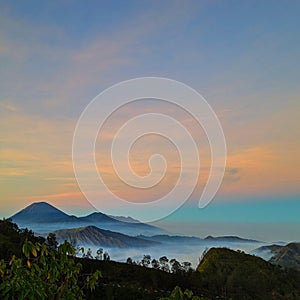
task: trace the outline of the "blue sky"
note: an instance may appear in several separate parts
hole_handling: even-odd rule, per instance
[[[195,202],[194,198],[183,208],[171,216],[169,220],[190,219],[197,221],[261,221],[296,222],[299,210],[300,162],[299,158],[300,142],[299,130],[300,90],[300,54],[299,21],[300,3],[295,1],[103,1],[25,1],[1,1],[0,6],[0,159],[1,166],[0,181],[1,188],[0,203],[1,216],[6,216],[34,201],[45,200],[73,213],[89,212],[93,209],[82,196],[74,179],[71,158],[72,137],[76,121],[87,104],[102,90],[120,81],[143,76],[158,76],[171,78],[186,83],[201,93],[215,110],[222,124],[226,139],[228,151],[227,170],[222,186],[214,202],[203,211],[193,209]]]

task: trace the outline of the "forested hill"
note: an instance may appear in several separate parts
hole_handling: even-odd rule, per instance
[[[234,299],[300,299],[300,272],[290,269],[283,269],[264,260],[256,256],[250,255],[240,251],[235,251],[224,248],[211,248],[204,256],[197,269],[202,276],[202,285],[206,286],[209,292],[213,291],[218,293],[223,296],[228,295]]]

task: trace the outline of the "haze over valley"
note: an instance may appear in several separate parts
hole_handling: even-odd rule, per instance
[[[112,260],[124,262],[130,257],[136,261],[141,260],[144,255],[149,255],[153,258],[159,259],[161,257],[167,255],[180,261],[187,261],[191,262],[193,267],[197,266],[204,252],[213,247],[224,247],[236,250],[242,250],[248,253],[257,255],[269,261],[274,255],[268,247],[271,249],[275,242],[267,242],[235,236],[212,236],[200,237],[184,235],[176,235],[158,227],[142,223],[129,217],[117,216],[119,217],[108,216],[100,212],[81,217],[71,216],[45,202],[38,202],[32,204],[13,215],[9,218],[21,228],[27,228],[33,230],[37,235],[41,235],[45,237],[50,233],[55,233],[58,242],[62,243],[66,240],[76,247],[79,248],[91,249],[93,254],[96,255],[97,250],[101,248],[108,252]],[[287,244],[286,242],[277,242],[277,247],[281,247]]]

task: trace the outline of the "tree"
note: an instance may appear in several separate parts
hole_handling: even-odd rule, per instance
[[[45,239],[42,237],[35,237],[32,231],[27,229],[28,228],[22,229],[18,228],[17,224],[12,223],[10,219],[4,219],[0,221],[0,258],[7,260],[11,259],[12,255],[16,255],[21,258],[22,254],[22,245],[26,239],[34,243],[37,242],[41,243],[41,244],[45,242]]]
[[[174,273],[178,273],[182,271],[182,267],[180,263],[181,262],[179,262],[175,259],[171,259],[170,261],[171,267],[171,271]]]
[[[97,282],[101,275],[100,271],[96,271],[94,274],[80,278],[81,264],[75,262],[73,256],[76,250],[68,243],[61,244],[57,249],[51,249],[45,244],[35,243],[25,240],[22,249],[25,260],[21,258],[12,257],[8,265],[2,259],[0,262],[0,274],[1,278],[0,289],[0,299],[64,299],[83,299],[85,289],[94,289]]]
[[[105,261],[109,261],[110,259],[110,257],[107,251],[105,251],[103,255],[103,260]]]
[[[104,248],[99,248],[96,252],[96,254],[95,259],[100,260],[102,260],[104,250],[102,249]]]
[[[151,261],[151,256],[149,255],[144,255],[143,259],[141,261],[141,265],[145,267],[148,267],[150,265]]]
[[[46,239],[46,243],[49,248],[52,249],[56,249],[58,245],[57,239],[56,238],[56,234],[54,233],[49,233]]]
[[[169,261],[167,257],[165,256],[163,256],[159,258],[160,268],[160,269],[164,271],[169,272],[169,268],[168,261]]]
[[[157,269],[159,269],[160,265],[158,260],[154,259],[151,261],[152,268]]]
[[[92,252],[91,248],[88,248],[87,253],[83,253],[83,256],[84,258],[93,259]]]
[[[133,264],[133,261],[131,257],[128,257],[126,261],[127,264]]]
[[[185,272],[189,272],[193,270],[191,266],[191,263],[189,262],[184,262],[182,263],[183,269]]]

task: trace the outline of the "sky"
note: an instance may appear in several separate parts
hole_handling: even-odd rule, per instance
[[[72,163],[72,140],[77,120],[90,101],[105,89],[121,81],[144,76],[165,77],[185,83],[199,92],[215,111],[222,125],[227,144],[227,161],[224,179],[215,199],[203,210],[197,208],[198,195],[196,191],[186,204],[164,221],[283,223],[298,222],[300,186],[300,122],[299,118],[300,104],[300,35],[300,3],[296,1],[173,1],[66,1],[0,1],[0,217],[7,217],[33,202],[47,201],[69,213],[83,215],[95,210],[80,191],[74,175]],[[120,196],[133,197],[133,201],[148,201],[153,195],[158,197],[176,183],[177,155],[172,146],[155,136],[135,148],[136,154],[132,154],[133,169],[144,176],[149,170],[147,157],[158,148],[167,156],[169,175],[156,193],[135,193],[118,184],[110,164],[99,164],[108,183]],[[111,142],[111,133],[127,117],[152,109],[175,115],[194,132],[205,169],[198,186],[203,187],[209,162],[208,148],[203,141],[203,134],[189,117],[161,104],[145,100],[142,104],[121,109],[111,120],[107,130],[107,139],[99,143],[96,154],[107,162],[103,149],[107,140]]]

